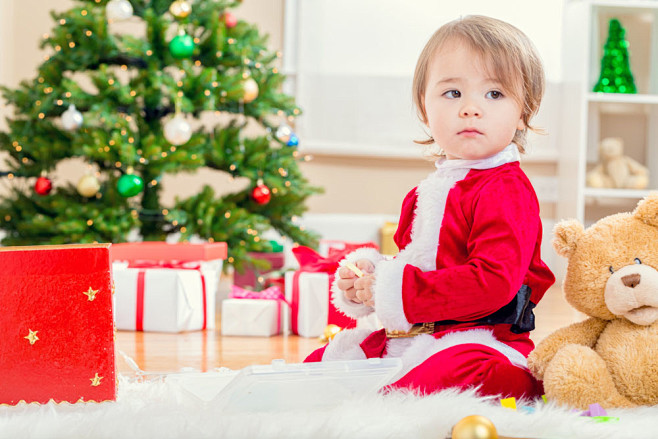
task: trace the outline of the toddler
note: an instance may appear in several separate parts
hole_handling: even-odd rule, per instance
[[[537,196],[518,162],[532,117],[537,113],[544,90],[544,74],[539,56],[526,35],[508,23],[482,16],[468,16],[443,25],[430,39],[420,55],[414,75],[413,94],[419,117],[431,135],[424,143],[437,149],[436,170],[407,194],[402,204],[400,222],[394,238],[401,252],[394,258],[388,260],[372,249],[359,249],[345,257],[365,274],[360,278],[348,266],[339,268],[332,289],[332,301],[344,314],[356,318],[375,312],[384,329],[375,332],[359,329],[341,331],[328,345],[312,353],[305,361],[347,360],[380,357],[401,357],[404,368],[388,387],[412,389],[424,395],[450,387],[476,387],[480,394],[525,397],[541,396],[543,388],[526,367],[526,357],[534,346],[528,334],[534,327],[533,309],[555,278],[539,256],[542,232]]]

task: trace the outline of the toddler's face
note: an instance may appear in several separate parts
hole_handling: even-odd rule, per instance
[[[479,54],[458,40],[446,42],[435,54],[429,65],[425,94],[423,100],[431,134],[437,145],[443,149],[448,159],[479,159],[489,157],[499,152],[511,143],[517,129],[521,130],[525,127],[521,118],[522,108],[497,79],[490,77],[487,67]]]

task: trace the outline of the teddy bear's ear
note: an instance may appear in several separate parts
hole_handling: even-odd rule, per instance
[[[658,227],[658,192],[652,192],[645,198],[638,203],[637,207],[633,213],[633,215],[645,223],[654,227]]]
[[[580,222],[574,219],[560,221],[554,228],[554,238],[552,242],[555,251],[561,256],[568,258],[572,255],[576,248],[577,242],[584,232],[584,228]]]

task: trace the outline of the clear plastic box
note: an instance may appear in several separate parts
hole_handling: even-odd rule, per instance
[[[244,368],[226,385],[213,402],[224,412],[254,412],[320,408],[335,406],[349,398],[375,392],[388,383],[402,367],[402,361],[398,358],[373,359],[361,360],[287,364],[284,360],[275,360],[269,365],[255,365]]]

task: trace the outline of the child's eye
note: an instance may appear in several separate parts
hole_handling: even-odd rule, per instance
[[[496,100],[502,98],[503,96],[502,92],[501,92],[497,90],[492,90],[486,94],[486,97],[492,99]]]
[[[461,92],[457,90],[447,90],[443,95],[448,98],[452,99],[461,97]]]

